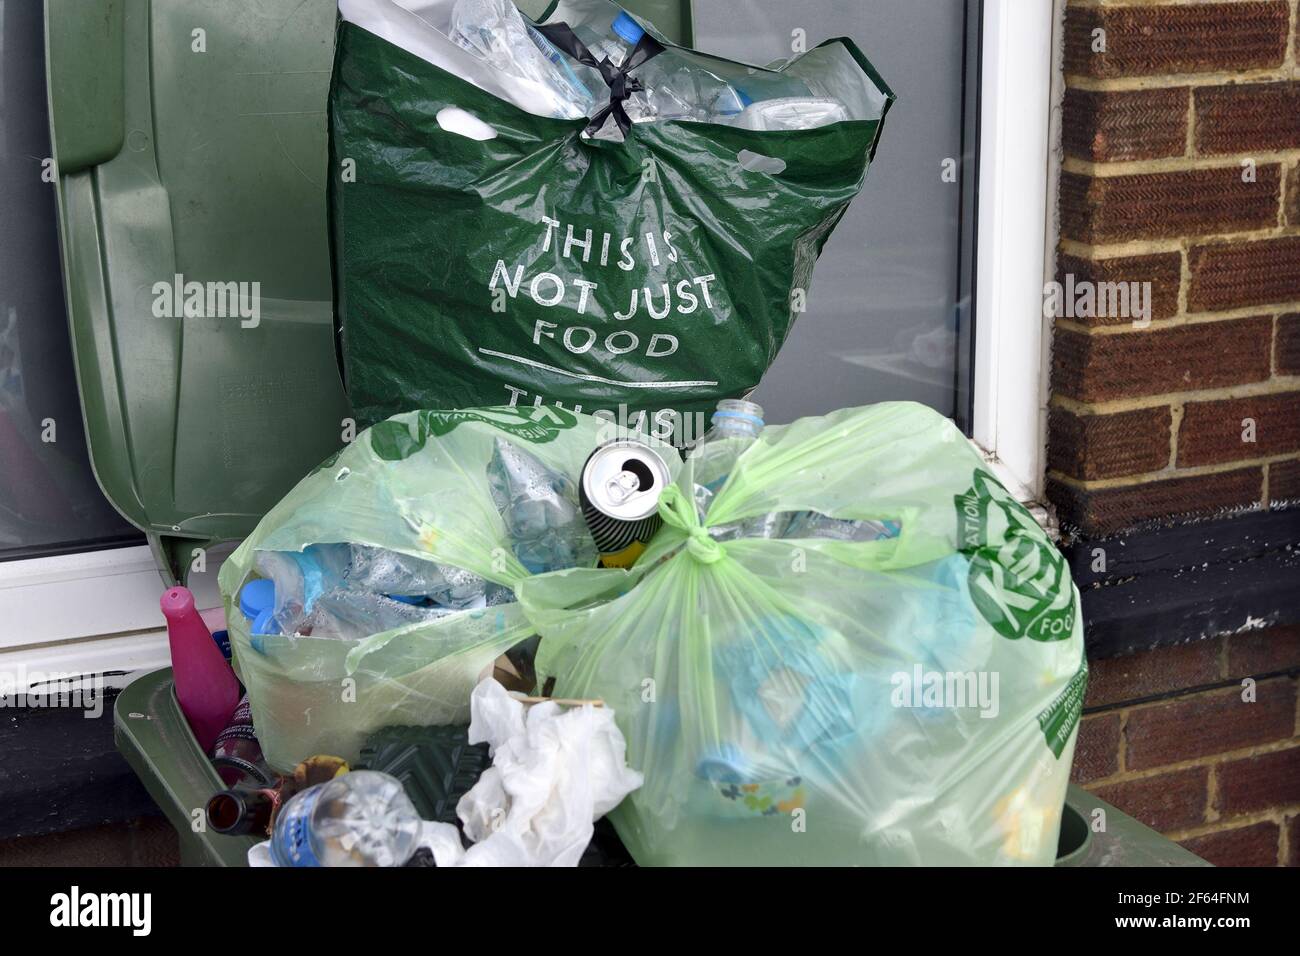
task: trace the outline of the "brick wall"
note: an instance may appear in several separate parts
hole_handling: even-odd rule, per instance
[[[1300,627],[1251,632],[1093,662],[1072,777],[1090,791],[1218,865],[1300,866],[1300,686]]]
[[[1050,402],[1047,492],[1068,535],[1087,540],[1184,517],[1213,517],[1300,501],[1300,27],[1296,0],[1067,0],[1058,260]],[[1073,774],[1087,788],[1217,864],[1300,865],[1300,628],[1274,627],[1094,661]],[[1150,291],[1146,315],[1125,307],[1117,282]],[[1095,295],[1070,299],[1070,288]]]
[[[1300,499],[1300,69],[1297,65],[1297,0],[1067,0],[1058,283],[1068,291],[1114,283],[1149,283],[1149,315],[1136,315],[1118,299],[1056,311],[1049,418],[1048,493],[1064,526],[1089,536],[1108,534],[1171,516],[1217,514]]]

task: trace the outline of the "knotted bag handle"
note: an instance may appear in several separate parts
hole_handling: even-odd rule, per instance
[[[632,93],[643,91],[644,87],[637,78],[628,75],[630,70],[635,69],[663,51],[665,47],[648,33],[644,33],[621,66],[614,66],[607,57],[599,61],[566,23],[559,22],[540,26],[535,28],[559,49],[577,61],[598,71],[610,90],[609,102],[591,118],[584,131],[588,136],[594,135],[604,124],[611,113],[621,133],[625,135],[632,125],[624,107],[624,102]]]

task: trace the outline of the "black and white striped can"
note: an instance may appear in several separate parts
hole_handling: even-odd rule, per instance
[[[672,481],[668,465],[658,452],[647,444],[629,439],[619,439],[602,444],[589,457],[584,465],[579,486],[579,496],[584,517],[601,556],[601,563],[607,567],[630,567],[645,549],[646,544],[663,523],[658,513],[659,494]]]

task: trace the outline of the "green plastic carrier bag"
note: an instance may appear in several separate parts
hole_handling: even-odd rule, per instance
[[[535,633],[510,592],[531,573],[525,562],[536,561],[506,521],[499,481],[501,455],[526,456],[563,479],[576,527],[588,546],[570,552],[594,566],[597,553],[578,511],[575,486],[586,458],[612,427],[606,422],[553,407],[423,411],[404,414],[373,426],[299,482],[265,517],[222,567],[219,578],[236,668],[248,691],[257,733],[268,763],[284,771],[310,755],[325,753],[355,760],[366,737],[381,726],[467,723],[472,686],[498,656]],[[358,556],[378,548],[480,577],[491,596],[476,607],[350,639],[297,633],[254,635],[240,607],[240,592],[271,556],[321,551],[342,549],[336,581],[345,590],[360,571]],[[678,466],[676,454],[665,447],[670,472]]]
[[[620,8],[604,0],[560,0],[541,20],[551,58],[590,98],[580,110],[534,81],[494,68],[464,47],[479,44],[498,56],[508,34],[499,23],[487,37],[458,21],[457,0],[340,0],[340,24],[329,105],[331,218],[341,348],[348,393],[363,425],[407,409],[561,403],[570,409],[645,415],[654,434],[680,445],[700,435],[681,415],[710,412],[719,398],[747,394],[774,361],[805,301],[815,259],[862,184],[893,94],[850,40],[830,40],[771,71],[689,51],[664,41],[650,23],[627,72],[603,73],[564,52],[563,25],[584,36],[607,35]],[[657,69],[655,56],[678,57],[733,100],[729,115],[715,101],[713,121],[629,121],[637,78]],[[822,108],[819,127],[781,130],[746,128],[772,121],[752,109],[795,102],[781,122],[801,116],[794,89]]]
[[[620,835],[639,864],[1052,865],[1086,682],[1079,600],[1062,557],[1029,514],[1003,489],[953,423],[919,404],[886,403],[768,428],[740,455],[700,520],[692,495],[694,470],[690,457],[659,503],[665,524],[631,572],[575,569],[530,578],[517,593],[542,636],[537,663],[539,680],[555,677],[554,696],[603,699],[628,740],[628,761],[646,780],[612,815]],[[746,537],[743,529],[774,513],[818,536]]]

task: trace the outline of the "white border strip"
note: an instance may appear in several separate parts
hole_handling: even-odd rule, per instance
[[[973,438],[1030,498],[1039,498],[1043,492],[1045,461],[1045,410],[1051,334],[1043,316],[1043,284],[1051,263],[1047,254],[1051,152],[1051,117],[1056,87],[1054,83],[1056,4],[1047,2],[1025,3],[1018,0],[985,0],[981,102],[981,134]]]
[[[0,669],[6,666],[7,650],[38,644],[49,644],[159,629],[164,623],[158,605],[164,586],[149,547],[139,546],[0,563]],[[224,546],[210,557],[206,572],[191,575],[190,585],[200,609],[216,608],[222,605],[215,577],[220,562],[230,547]]]

